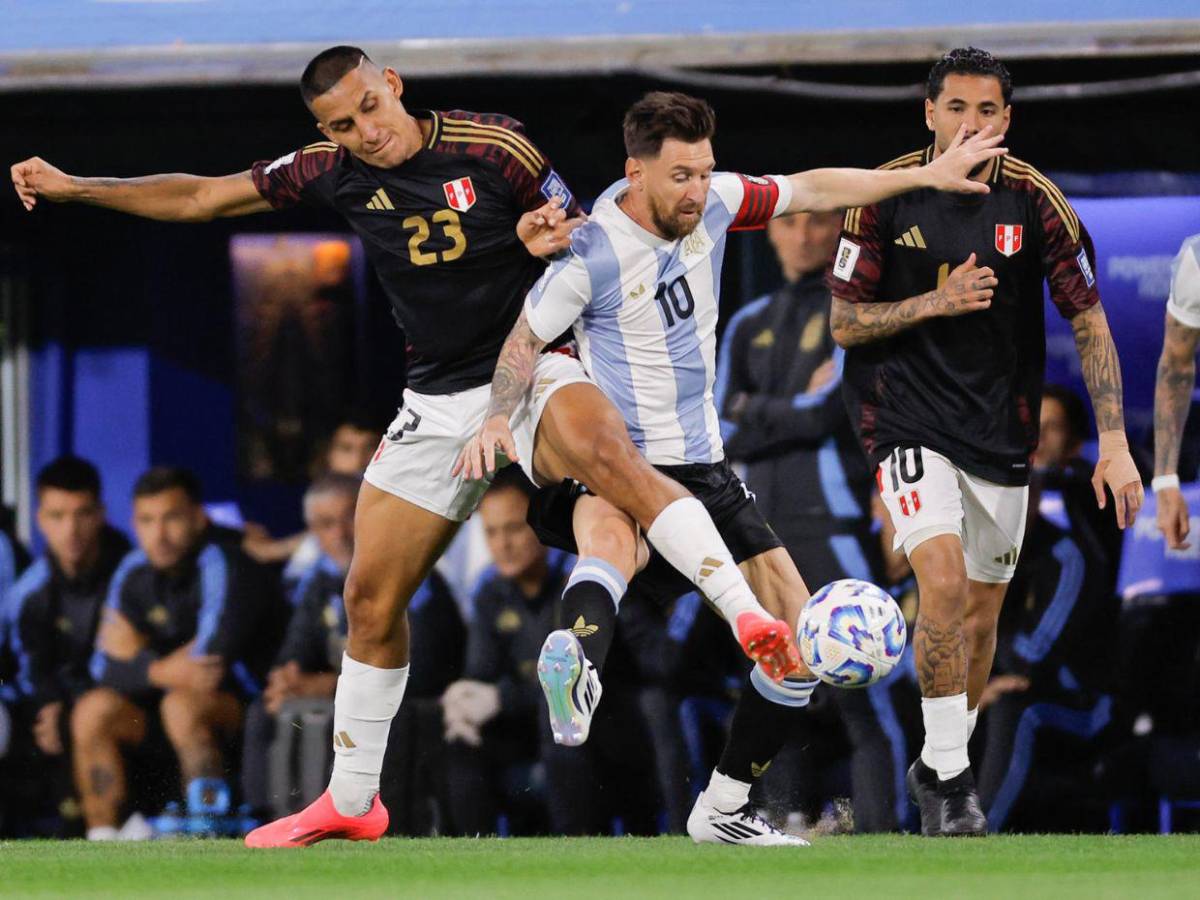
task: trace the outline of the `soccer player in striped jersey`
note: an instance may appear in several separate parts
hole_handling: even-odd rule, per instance
[[[956,140],[952,150],[930,165],[901,172],[830,169],[761,178],[716,171],[711,142],[716,120],[708,103],[683,94],[655,92],[635,104],[625,116],[626,176],[600,195],[589,221],[574,233],[570,251],[554,262],[532,290],[499,358],[488,419],[462,455],[474,475],[490,470],[497,445],[511,458],[517,452],[507,422],[530,385],[535,395],[546,387],[533,370],[539,351],[567,328],[573,328],[585,369],[620,411],[634,444],[657,469],[686,487],[695,497],[679,503],[680,515],[669,523],[655,522],[646,535],[654,549],[692,543],[707,509],[729,549],[732,559],[702,558],[697,582],[702,591],[737,563],[766,611],[793,626],[809,593],[793,562],[725,460],[713,392],[720,277],[726,236],[731,229],[762,227],[772,217],[801,211],[840,209],[921,187],[986,193],[988,187],[966,179],[968,170],[1004,152],[988,134]],[[635,572],[646,588],[669,600],[690,589],[653,558],[648,564],[633,521],[610,504],[569,481],[544,490],[531,517],[543,540],[578,551],[581,558],[563,598],[563,626],[548,637],[539,666],[553,730],[563,744],[583,743],[599,694],[599,677],[621,597]],[[760,844],[798,843],[754,814],[747,802],[752,779],[765,770],[786,737],[790,711],[806,705],[816,682],[805,668],[779,682],[757,665],[735,714],[731,739],[711,781],[688,821],[695,841]],[[588,480],[544,451],[545,427],[537,432],[532,473],[544,485],[564,476]]]
[[[832,334],[845,350],[844,389],[851,420],[876,473],[880,492],[920,586],[920,609],[914,633],[914,652],[921,693],[926,742],[907,779],[927,835],[977,835],[986,832],[966,747],[994,656],[998,616],[1024,537],[1031,456],[1037,445],[1045,353],[1043,284],[1061,315],[1070,320],[1099,431],[1099,459],[1092,480],[1100,509],[1109,488],[1119,527],[1131,525],[1142,502],[1142,486],[1126,444],[1120,365],[1097,289],[1093,243],[1071,205],[1053,183],[1028,163],[1006,156],[985,162],[971,177],[992,189],[986,195],[949,198],[925,190],[848,211],[830,274]],[[928,78],[925,120],[935,142],[883,166],[893,172],[928,164],[950,149],[963,131],[1009,130],[1012,84],[1006,67],[984,50],[960,47],[935,63]]]

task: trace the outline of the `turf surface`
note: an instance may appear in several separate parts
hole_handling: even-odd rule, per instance
[[[233,897],[345,900],[373,897],[485,898],[531,900],[656,897],[689,900],[700,897],[829,900],[881,900],[899,897],[941,898],[994,897],[1009,900],[1129,897],[1200,897],[1200,835],[1183,836],[1012,836],[952,841],[896,836],[821,838],[810,848],[758,849],[692,845],[686,838],[490,839],[386,839],[375,846],[334,842],[299,851],[248,851],[237,841],[164,841],[141,844],[91,844],[84,842],[0,842],[0,895],[27,897]]]

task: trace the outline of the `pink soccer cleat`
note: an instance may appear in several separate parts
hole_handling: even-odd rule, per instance
[[[335,809],[329,789],[303,810],[252,830],[245,838],[245,846],[252,848],[288,848],[305,847],[323,840],[333,839],[377,841],[387,828],[389,816],[378,795],[374,798],[371,808],[366,814],[357,817],[343,816]]]
[[[766,675],[774,681],[779,682],[789,675],[801,673],[801,658],[797,646],[790,630],[784,621],[765,617],[752,612],[744,612],[737,617],[736,626],[739,643],[746,655],[760,665]]]

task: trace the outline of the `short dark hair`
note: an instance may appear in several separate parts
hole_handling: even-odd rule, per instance
[[[996,78],[1000,84],[1005,106],[1010,104],[1013,91],[1011,75],[1005,65],[987,51],[973,47],[951,49],[932,66],[927,79],[926,94],[930,101],[935,102],[942,92],[946,76],[950,74],[976,75]]]
[[[339,429],[343,427],[348,427],[355,430],[377,434],[381,434],[387,423],[380,421],[380,417],[363,408],[352,408],[338,418],[330,436]]]
[[[39,494],[44,490],[51,488],[71,492],[90,492],[98,501],[101,493],[101,481],[99,473],[95,466],[87,460],[68,454],[59,457],[42,467],[37,476],[36,487]]]
[[[508,489],[516,490],[531,500],[536,489],[519,465],[509,465],[496,471],[488,492],[498,492]]]
[[[628,156],[637,159],[653,158],[659,156],[664,140],[671,139],[692,143],[711,138],[715,132],[716,120],[714,111],[706,101],[682,93],[655,91],[647,94],[629,108],[624,116],[623,129],[625,148]]]
[[[358,47],[340,45],[323,50],[307,64],[301,77],[300,88],[305,104],[310,105],[313,99],[327,92],[348,73],[358,67],[363,61],[372,62],[366,53]]]
[[[192,502],[198,505],[201,501],[201,483],[195,474],[186,468],[171,466],[156,466],[143,473],[136,482],[133,489],[133,498],[138,498],[157,495],[172,489],[181,489]]]
[[[1082,443],[1087,439],[1089,432],[1089,420],[1084,402],[1077,392],[1065,386],[1054,384],[1045,384],[1043,391],[1043,400],[1052,399],[1057,401],[1062,405],[1066,419],[1070,440],[1077,443]]]

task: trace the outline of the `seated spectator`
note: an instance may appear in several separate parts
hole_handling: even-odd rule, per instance
[[[254,812],[279,818],[304,807],[324,791],[332,758],[331,732],[334,694],[349,626],[341,596],[353,553],[354,510],[361,479],[351,474],[325,474],[311,485],[304,496],[305,520],[321,551],[293,594],[294,611],[262,697],[248,710],[242,772],[244,797]],[[461,672],[464,630],[455,605],[441,579],[434,573],[419,589],[408,610],[413,656],[405,706],[393,727],[381,783],[393,830],[428,835],[432,822],[415,824],[407,814],[415,807],[429,808],[429,800],[440,802],[440,776],[413,778],[412,771],[424,765],[427,775],[440,751],[440,730],[425,728],[432,738],[417,746],[411,734],[423,700],[428,713],[438,713],[436,698]]]
[[[1111,725],[1119,654],[1118,629],[1119,606],[1104,545],[1070,519],[1053,522],[1039,511],[1043,478],[1036,471],[1031,486],[1026,535],[1016,572],[1006,594],[994,670],[980,702],[984,747],[978,783],[990,830],[1106,830],[1108,813],[1091,780],[1091,769]]]
[[[125,537],[106,522],[99,474],[88,461],[65,455],[46,465],[37,475],[37,526],[47,548],[45,554],[30,567],[9,594],[8,609],[10,639],[17,665],[16,686],[20,695],[20,727],[28,732],[35,750],[25,788],[32,791],[34,808],[25,809],[31,819],[56,818],[56,809],[73,795],[67,728],[73,704],[94,685],[89,668],[100,612],[111,578],[130,546]]]
[[[327,473],[361,477],[380,440],[381,430],[364,415],[356,413],[345,418],[335,427],[318,465],[313,466],[318,471],[314,477]],[[284,581],[290,592],[322,552],[315,537],[309,530],[275,540],[260,524],[247,523],[243,549],[257,561],[266,564],[285,563]]]
[[[230,795],[225,776],[224,744],[239,734],[245,701],[259,692],[262,679],[277,648],[288,610],[269,576],[232,544],[214,539],[201,505],[201,489],[195,476],[183,469],[159,467],[144,473],[134,486],[133,523],[139,548],[125,557],[112,580],[90,669],[98,685],[77,700],[71,718],[75,774],[90,839],[113,839],[127,795],[126,767],[121,751],[144,743],[152,720],[159,722],[177,757],[190,815],[219,814],[229,809]]]
[[[607,832],[612,818],[621,817],[626,833],[655,834],[659,799],[650,734],[638,705],[636,688],[627,682],[632,666],[619,658],[632,653],[619,625],[606,674],[604,693],[587,744],[578,748],[554,745],[535,668],[541,646],[557,621],[556,608],[574,563],[568,553],[543,547],[526,521],[529,499],[528,484],[514,468],[499,475],[478,509],[495,565],[484,573],[475,593],[473,615],[468,634],[465,678],[450,685],[442,698],[448,757],[452,831],[461,834],[495,834],[502,813],[513,833],[538,833],[581,834]],[[532,803],[531,775],[535,768],[544,772],[545,803]]]

